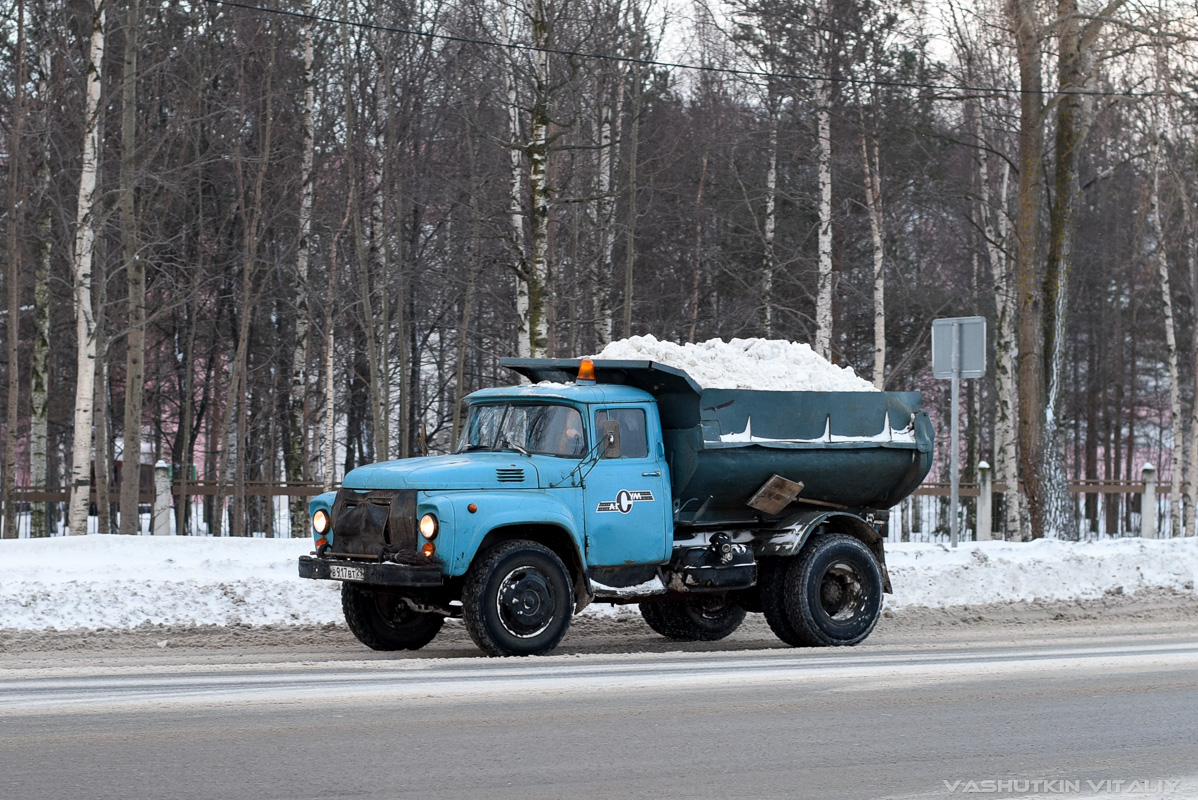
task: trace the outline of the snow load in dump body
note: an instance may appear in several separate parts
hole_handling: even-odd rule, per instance
[[[746,517],[748,499],[774,474],[805,485],[799,499],[859,508],[888,508],[908,496],[922,481],[932,465],[933,430],[918,392],[769,391],[703,388],[682,370],[650,361],[593,359],[597,383],[629,385],[649,392],[658,402],[674,498],[679,504],[680,520],[690,519],[705,502],[703,522]],[[502,359],[501,364],[534,381],[566,382],[574,380],[582,359]]]

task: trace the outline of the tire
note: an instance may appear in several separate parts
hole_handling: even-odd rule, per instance
[[[662,636],[678,641],[717,641],[725,638],[739,628],[746,616],[745,610],[725,595],[696,595],[692,597],[648,602],[639,604],[640,611],[648,626]]]
[[[803,646],[851,646],[863,641],[874,628],[880,615],[883,595],[881,571],[874,556],[862,542],[848,535],[836,534],[813,538],[787,572],[785,581],[787,617]]]
[[[415,650],[422,648],[434,639],[442,627],[445,619],[441,615],[414,611],[394,595],[366,591],[353,584],[342,582],[342,606],[347,625],[358,640],[372,649],[380,651]]]
[[[805,646],[805,642],[792,625],[787,609],[786,580],[789,572],[796,562],[796,558],[765,558],[758,563],[758,587],[763,615],[774,634],[784,643],[793,647]]]
[[[465,626],[475,645],[491,656],[524,656],[545,654],[557,646],[569,628],[574,604],[572,579],[560,558],[548,548],[532,541],[518,540],[501,544],[478,556],[466,574],[462,599]]]

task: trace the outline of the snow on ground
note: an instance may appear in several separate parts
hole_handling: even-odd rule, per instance
[[[768,391],[877,391],[872,384],[857,376],[852,369],[836,366],[815,353],[808,344],[755,338],[724,341],[718,339],[682,345],[658,340],[652,335],[636,336],[607,345],[594,359],[648,360],[683,370],[703,388],[750,389]]]
[[[963,543],[955,550],[940,544],[886,544],[887,565],[896,594],[886,596],[888,605],[896,609],[907,607],[938,608],[1008,602],[1059,601],[1101,597],[1105,594],[1131,594],[1144,589],[1170,589],[1194,594],[1198,573],[1198,540],[1193,538],[1161,540],[1132,538],[1075,543],[1045,540],[1023,543],[994,541]]]
[[[0,541],[0,630],[128,629],[144,624],[213,625],[323,624],[342,621],[337,584],[298,579],[296,558],[312,549],[309,539],[245,539],[190,537],[131,537],[93,535],[45,539]],[[992,603],[1066,600],[1165,588],[1194,594],[1198,568],[1198,540],[1188,539],[1153,541],[1130,539],[1082,543],[1043,541],[1028,543],[985,542],[964,544],[955,550],[936,544],[887,545],[887,562],[896,593],[886,597],[890,608],[932,608]],[[597,605],[583,613],[612,614],[614,607]]]

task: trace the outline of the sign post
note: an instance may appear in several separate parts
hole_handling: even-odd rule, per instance
[[[945,318],[934,320],[932,324],[932,361],[933,377],[937,379],[951,379],[950,462],[950,538],[952,547],[957,547],[959,539],[958,509],[959,505],[959,382],[961,378],[982,378],[986,371],[986,329],[984,317]]]

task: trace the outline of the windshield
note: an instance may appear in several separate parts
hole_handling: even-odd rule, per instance
[[[533,453],[580,459],[586,452],[586,441],[581,414],[574,407],[551,404],[523,405],[503,404],[472,405],[455,452],[460,453],[481,450],[523,450]]]

